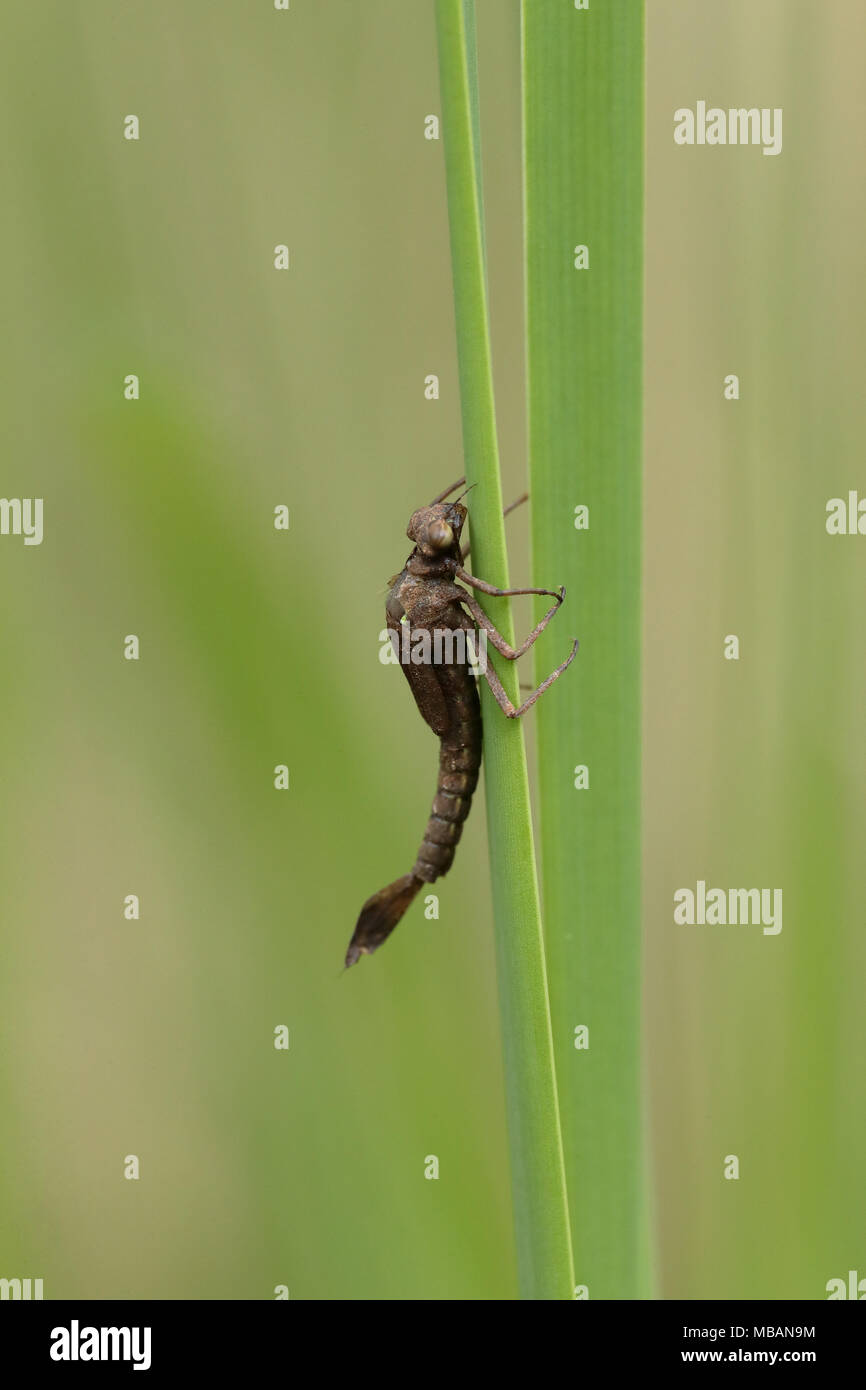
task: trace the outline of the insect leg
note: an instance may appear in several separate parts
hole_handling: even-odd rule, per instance
[[[500,707],[509,718],[518,718],[536,702],[539,698],[572,662],[578,649],[578,643],[575,639],[572,651],[563,663],[555,669],[523,703],[517,708],[513,705],[492,665],[488,663],[483,673],[490,689]]]
[[[535,587],[502,589],[492,585],[472,575],[458,567],[455,572],[455,577],[464,583],[480,591],[492,596],[499,597],[525,595],[549,595],[557,598],[560,604],[563,600],[565,595],[564,585],[555,591]]]
[[[461,477],[457,481],[435,497],[434,497],[429,505],[432,506],[444,500],[459,487],[465,483],[465,477]]]
[[[503,511],[503,517],[507,516],[519,506],[528,501],[530,493],[526,492],[506,506]]]
[[[555,595],[557,600],[519,647],[513,648],[499,632],[474,597],[460,590],[462,603],[468,608],[479,627],[484,629],[495,648],[508,660],[516,660],[525,653],[548,624],[562,602],[560,594]],[[548,593],[551,591],[528,591]],[[559,592],[564,596],[564,589]]]

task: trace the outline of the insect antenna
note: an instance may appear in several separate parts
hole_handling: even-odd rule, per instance
[[[478,484],[474,483],[464,489],[464,490],[455,500],[455,504],[460,502],[466,495]]]

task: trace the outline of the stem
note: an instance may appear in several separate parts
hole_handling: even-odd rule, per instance
[[[562,1088],[564,1137],[579,1282],[594,1300],[648,1297],[640,1066],[641,460],[643,177],[643,0],[606,0],[581,11],[558,0],[525,0],[522,7],[529,447],[535,584],[568,586],[569,633],[582,641],[573,681],[555,686],[540,704],[538,730],[542,866],[555,1044]],[[589,789],[575,789],[575,765],[589,767]],[[575,506],[589,507],[589,529],[575,529]],[[588,246],[589,269],[574,268],[577,245]],[[589,1028],[589,1050],[575,1047],[575,1027]]]
[[[482,682],[485,784],[496,934],[496,948],[520,1296],[531,1299],[571,1299],[573,1276],[563,1160],[524,744],[520,722],[506,719]],[[440,77],[466,477],[477,486],[472,495],[473,565],[484,578],[502,588],[508,585],[492,376],[479,167],[476,72],[466,40],[474,34],[473,0],[436,0]],[[509,601],[490,599],[490,616],[510,642],[513,630]],[[510,662],[496,667],[511,699],[518,704],[517,674]]]

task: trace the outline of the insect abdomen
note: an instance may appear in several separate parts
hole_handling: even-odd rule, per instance
[[[461,837],[463,824],[469,813],[481,763],[481,720],[477,689],[466,672],[466,685],[457,704],[456,719],[440,744],[439,773],[436,792],[422,843],[412,873],[419,878],[429,883],[445,874],[452,864],[456,847]]]

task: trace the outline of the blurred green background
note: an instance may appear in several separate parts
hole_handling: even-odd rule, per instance
[[[46,1297],[269,1298],[280,1283],[297,1299],[507,1299],[516,1296],[484,818],[479,803],[441,895],[438,923],[414,911],[382,953],[341,977],[341,959],[363,899],[410,867],[435,785],[435,749],[398,672],[377,660],[385,583],[405,558],[408,514],[462,471],[442,145],[424,140],[424,116],[440,110],[432,6],[427,0],[295,0],[286,14],[259,3],[51,3],[6,7],[1,24],[4,497],[45,497],[44,544],[0,537],[2,629],[2,983],[0,1276],[43,1277]],[[647,1103],[660,1297],[823,1297],[827,1279],[866,1268],[862,856],[866,825],[862,539],[826,536],[826,499],[864,491],[862,69],[866,13],[857,2],[650,0],[648,7],[644,826]],[[478,0],[485,193],[505,493],[524,486],[519,55],[517,0]],[[784,153],[675,147],[672,111],[697,102],[784,107]],[[783,932],[673,927],[672,893],[696,881],[784,888]],[[511,521],[513,579],[527,572],[526,519]],[[740,662],[721,659],[726,633],[740,635]],[[723,1180],[725,1154],[740,1155],[740,1182]],[[273,507],[291,507],[291,531],[273,530]],[[740,374],[741,400],[722,399],[727,373]],[[140,375],[141,400],[123,400],[126,374]],[[290,271],[272,268],[277,243],[291,247]],[[424,400],[426,374],[440,375],[441,399]],[[124,1180],[125,1155],[139,1155],[141,1180]],[[122,659],[128,633],[139,635],[141,660]],[[290,766],[291,790],[273,790],[278,763]],[[142,138],[123,140],[123,117],[135,113]],[[129,893],[141,897],[141,921],[122,915]],[[289,1052],[272,1047],[277,1024],[290,1028]],[[426,1155],[439,1156],[440,1181],[424,1180]]]

